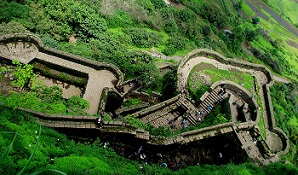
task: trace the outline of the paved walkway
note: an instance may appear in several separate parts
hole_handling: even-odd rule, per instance
[[[113,88],[114,86],[112,82],[116,81],[117,79],[112,72],[105,70],[96,70],[92,68],[76,63],[54,56],[39,52],[37,56],[37,58],[46,62],[52,63],[53,64],[62,66],[66,68],[75,70],[84,73],[88,74],[88,81],[83,98],[88,101],[89,101],[90,105],[89,109],[86,111],[91,114],[96,114],[98,111],[99,106],[99,102],[101,97],[102,90],[106,87]]]
[[[88,101],[89,101],[90,105],[89,109],[87,109],[87,113],[92,114],[97,114],[102,91],[105,87],[112,88],[115,86],[112,82],[117,82],[117,78],[115,76],[111,71],[105,70],[97,70],[93,68],[86,66],[70,61],[51,55],[41,52],[39,52],[37,47],[33,44],[28,42],[11,42],[13,43],[0,44],[0,55],[8,59],[13,60],[17,60],[24,64],[28,64],[31,61],[36,58],[49,63],[60,66],[83,73],[88,75],[88,81],[83,98]]]
[[[292,82],[291,81],[285,78],[283,78],[279,76],[274,75],[273,78],[274,80],[279,82],[288,84]]]

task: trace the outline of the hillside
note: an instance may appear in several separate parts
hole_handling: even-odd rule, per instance
[[[31,33],[37,35],[45,46],[71,53],[94,61],[111,63],[124,73],[123,82],[137,79],[141,92],[162,94],[160,101],[167,100],[177,95],[176,73],[179,62],[186,54],[198,48],[206,48],[217,52],[228,58],[265,65],[274,75],[274,85],[270,88],[276,123],[277,127],[281,128],[290,139],[290,151],[282,157],[280,162],[258,167],[248,162],[240,164],[190,166],[176,171],[165,169],[156,164],[152,164],[120,157],[100,139],[73,137],[67,136],[45,127],[40,128],[31,114],[15,110],[19,107],[31,108],[36,111],[66,115],[87,115],[85,111],[90,103],[79,97],[64,98],[61,88],[33,87],[27,80],[35,79],[36,73],[46,75],[65,83],[73,83],[79,87],[78,97],[87,89],[89,74],[66,71],[60,74],[61,68],[56,68],[42,61],[33,61],[31,68],[12,62],[12,66],[1,57],[0,69],[4,76],[9,71],[15,76],[19,76],[17,81],[11,81],[1,74],[0,116],[1,120],[0,170],[5,174],[27,173],[68,174],[172,174],[266,174],[297,173],[298,160],[297,156],[298,120],[297,112],[298,100],[298,36],[297,21],[293,5],[298,5],[297,1],[245,1],[231,0],[227,1],[183,0],[174,0],[167,3],[160,0],[123,1],[119,0],[79,0],[50,1],[36,0],[12,1],[0,0],[0,35],[16,33]],[[235,71],[225,71],[214,68],[210,65],[201,65],[204,71],[205,79],[213,83],[226,78],[244,86],[248,89],[253,89],[255,77]],[[143,99],[129,98],[122,105],[118,103],[118,96],[108,95],[105,120],[115,119],[114,114],[119,106],[144,105]],[[128,116],[122,120],[163,137],[174,136],[169,130],[142,124]],[[196,71],[192,70],[193,79],[185,80],[187,85],[191,84],[189,91],[194,99],[198,99],[209,87],[198,88],[198,76],[194,77]],[[208,125],[214,125],[230,121],[220,109],[212,113],[217,121],[210,121]],[[117,77],[115,73],[109,75],[113,84]],[[79,71],[86,68],[75,66]],[[25,86],[30,86],[30,92],[26,90]],[[265,131],[261,129],[262,135],[266,137]],[[174,134],[189,131],[185,129]],[[257,99],[261,109],[261,99]],[[155,105],[149,101],[146,105]],[[19,75],[13,71],[22,72]],[[99,113],[92,116],[98,117]],[[18,92],[13,94],[11,90]]]

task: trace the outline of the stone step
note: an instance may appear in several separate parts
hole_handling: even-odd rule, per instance
[[[197,122],[196,124],[196,118],[195,120],[194,116],[191,115],[187,118],[192,125],[196,126]]]

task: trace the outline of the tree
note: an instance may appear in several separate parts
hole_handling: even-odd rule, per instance
[[[211,30],[209,26],[207,25],[206,25],[202,27],[202,34],[206,36],[209,36],[211,32]]]
[[[162,83],[162,99],[164,100],[169,99],[177,95],[177,68],[173,68],[175,69],[171,70],[165,74]]]
[[[21,88],[19,89],[20,91],[22,87],[24,87],[28,82],[30,87],[34,87],[35,86],[34,81],[36,77],[36,75],[33,71],[33,66],[29,64],[22,64],[18,61],[17,60],[13,60],[12,63],[16,66],[12,67],[8,66],[9,67],[2,67],[1,70],[2,72],[6,72],[10,73],[13,79],[10,84],[14,87]]]
[[[243,0],[241,0],[237,2],[234,6],[235,10],[237,10],[237,11],[242,9],[242,6]]]
[[[253,17],[252,20],[253,25],[254,24],[259,24],[257,23],[261,20],[257,17]]]
[[[78,36],[85,40],[89,40],[89,38],[97,38],[99,37],[101,33],[105,32],[107,29],[107,24],[104,18],[103,18],[92,9],[84,5],[76,4],[72,6],[72,14],[73,12],[72,19],[73,24],[74,22],[74,27],[76,32]]]

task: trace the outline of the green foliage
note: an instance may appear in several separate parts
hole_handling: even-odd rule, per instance
[[[186,8],[178,11],[175,11],[175,14],[174,14],[178,23],[188,22],[192,22],[196,21],[196,14],[190,9]]]
[[[48,46],[52,48],[59,49],[61,49],[61,45],[57,40],[53,39],[50,35],[46,34],[44,35],[43,36],[42,34],[41,39],[44,45]]]
[[[297,86],[297,82],[293,82],[295,83],[287,84],[275,84],[270,88],[271,92],[272,101],[274,109],[275,117],[277,126],[281,128],[287,135],[292,143],[289,152],[285,157],[286,160],[292,162],[296,167],[298,164],[298,160],[296,155],[298,151],[298,149],[296,145],[298,144],[297,140],[298,136],[298,118],[297,114],[298,110],[298,102],[297,93],[298,91]]]
[[[159,45],[161,42],[161,36],[156,32],[150,31],[146,29],[138,28],[129,28],[123,31],[132,38],[132,42],[133,44],[138,47],[145,48],[150,48],[154,46]]]
[[[234,29],[232,34],[226,33],[223,34],[222,38],[226,43],[229,49],[230,48],[233,52],[238,53],[241,51],[242,42],[243,43],[245,39],[245,29],[243,25],[239,24],[234,28]]]
[[[127,116],[123,118],[123,121],[131,125],[136,126],[139,128],[144,129],[146,128],[145,124],[138,119],[131,116],[132,115],[127,115]]]
[[[111,16],[110,16],[108,20],[106,20],[108,27],[111,28],[123,27],[124,28],[132,26],[134,23],[134,21],[129,13],[118,10]]]
[[[69,112],[79,114],[85,114],[84,110],[88,109],[89,107],[89,102],[78,96],[73,96],[71,97],[66,101],[65,106],[67,107],[68,111]]]
[[[67,114],[74,115],[72,114],[82,115],[86,114],[85,110],[89,107],[89,102],[85,100],[80,97],[74,96],[67,100],[63,99],[62,94],[62,90],[56,86],[48,87],[41,85],[42,86],[37,86],[33,88],[30,92],[18,92],[10,91],[10,94],[5,98],[0,95],[0,101],[13,108],[23,107],[24,108],[30,109],[41,112],[59,114]]]
[[[256,39],[259,34],[260,34],[258,29],[245,28],[245,32],[244,30],[245,35],[245,39],[248,41],[252,41]]]
[[[1,0],[0,3],[0,23],[4,22],[7,23],[13,20],[19,21],[26,20],[29,16],[29,11],[30,9],[28,5],[23,5],[13,1],[8,3],[7,1]]]
[[[64,172],[68,172],[68,174],[82,174],[82,175],[87,173],[90,174],[111,174],[112,172],[112,168],[106,163],[99,159],[95,157],[83,157],[75,155],[71,155],[66,157],[56,158],[53,166],[52,167],[60,170]]]
[[[133,117],[130,115],[129,115],[123,118],[123,120],[124,122],[129,124],[133,126],[137,126],[139,128],[143,129],[147,131],[149,131],[150,134],[155,136],[159,136],[166,137],[174,135],[172,133],[168,127],[167,128],[162,126],[155,128],[152,124],[148,123],[146,124],[142,122],[138,119]]]
[[[252,23],[254,24],[258,24],[260,20],[258,17],[254,17],[256,18],[252,18]]]
[[[227,19],[225,19],[225,16],[221,9],[218,6],[211,2],[206,2],[201,6],[199,14],[205,19],[209,21],[212,24],[218,27],[219,28],[224,28],[227,22]]]
[[[201,128],[215,125],[226,123],[228,122],[228,118],[232,118],[229,116],[232,114],[229,114],[223,113],[223,109],[222,111],[223,106],[224,105],[220,104],[216,106],[212,109],[212,110],[206,117],[202,124]]]
[[[171,20],[167,20],[165,23],[165,24],[164,28],[165,32],[172,34],[177,32],[178,31],[178,27],[175,21]]]
[[[288,164],[274,163],[271,164],[267,166],[266,165],[265,172],[267,174],[277,175],[284,174],[298,174],[298,169],[292,165]]]
[[[0,25],[0,35],[10,34],[13,33],[29,33],[27,29],[19,22],[17,22],[13,20],[14,21],[11,21],[7,23],[2,22]]]
[[[164,1],[156,0],[150,0],[153,5],[156,9],[159,9],[167,7]]]
[[[211,32],[211,28],[208,26],[206,25],[202,27],[202,34],[206,36],[209,36]]]
[[[25,86],[28,82],[30,87],[34,87],[35,86],[34,81],[36,78],[36,76],[34,72],[33,71],[33,66],[29,64],[22,64],[18,61],[17,60],[13,60],[12,62],[13,66],[4,66],[0,67],[1,72],[10,74],[13,79],[10,84],[14,87],[21,88]]]
[[[166,44],[166,48],[164,49],[163,53],[167,55],[171,55],[175,53],[176,51],[185,49],[186,47],[186,45],[188,41],[187,39],[181,36],[177,35],[172,35],[174,36],[171,36],[168,40]]]
[[[239,0],[234,6],[235,10],[241,10],[242,8],[242,6],[243,0]]]
[[[142,101],[141,100],[136,98],[137,99],[130,99],[126,101],[123,103],[121,104],[124,106],[130,106],[137,105],[141,104]]]
[[[178,94],[177,89],[177,68],[176,68],[172,70],[171,70],[164,75],[162,82],[162,99],[164,100],[169,99],[173,97]]]
[[[190,95],[193,100],[198,101],[201,97],[209,88],[208,86],[204,85],[201,86],[197,88],[189,87],[189,89]]]
[[[58,174],[110,174],[139,174],[137,163],[119,156],[110,149],[102,147],[102,143],[98,140],[92,144],[84,143],[86,144],[76,143],[68,139],[54,130],[46,128],[42,128],[42,135],[39,129],[39,125],[34,120],[34,116],[24,112],[14,111],[6,107],[0,106],[0,125],[1,131],[9,131],[7,132],[0,132],[0,136],[1,140],[0,145],[0,150],[2,154],[9,144],[13,146],[1,163],[1,174],[16,174],[24,169],[23,174]],[[13,139],[16,131],[18,132],[15,139]]]
[[[85,40],[87,40],[90,38],[98,38],[100,34],[106,31],[107,29],[107,24],[105,20],[98,14],[92,9],[87,6],[79,4],[74,4],[71,8],[73,21],[72,19],[72,22],[74,27],[77,35]]]
[[[169,127],[160,126],[156,128],[152,125],[149,123],[147,124],[146,125],[145,130],[149,131],[149,133],[155,136],[168,137],[173,135]]]

